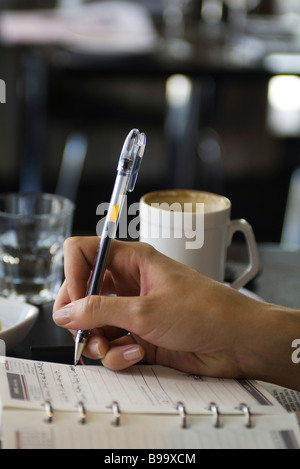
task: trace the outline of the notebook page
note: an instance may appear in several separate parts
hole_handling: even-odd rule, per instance
[[[265,389],[278,400],[283,407],[289,412],[295,412],[300,413],[300,392],[277,385],[269,383],[261,382],[262,387]]]
[[[75,410],[79,401],[83,401],[88,409],[97,412],[110,412],[110,406],[113,399],[118,402],[123,412],[147,413],[176,413],[176,405],[177,401],[183,401],[188,413],[205,413],[210,414],[208,407],[212,401],[216,402],[222,412],[239,413],[236,407],[244,401],[255,412],[266,413],[285,412],[281,405],[274,398],[253,382],[207,378],[186,374],[169,368],[157,366],[134,366],[127,370],[119,372],[113,372],[101,366],[76,366],[17,359],[6,357],[0,357],[0,393],[3,407],[10,407],[40,409],[45,401],[50,401],[55,409],[62,410]]]
[[[121,415],[121,424],[117,427],[112,424],[112,416],[108,414],[98,414],[88,415],[86,425],[78,423],[78,416],[73,413],[58,412],[50,424],[45,421],[39,412],[26,410],[18,411],[14,410],[5,414],[3,424],[3,448],[12,449],[139,449],[172,449],[173,454],[176,449],[295,449],[300,449],[300,438],[298,426],[294,415],[276,416],[260,416],[255,419],[255,427],[251,429],[246,429],[244,418],[239,416],[227,416],[223,418],[223,425],[221,429],[214,428],[212,417],[206,416],[192,416],[188,421],[188,428],[182,429],[178,417],[174,415],[147,415],[133,414]],[[181,453],[181,459],[175,462],[199,462],[196,460],[182,460],[186,456]],[[135,465],[140,461],[127,459],[126,462]],[[110,453],[108,457],[115,458],[118,453]],[[134,456],[148,458],[147,452],[141,456]],[[150,463],[155,462],[152,455]],[[195,459],[199,455],[195,451]],[[105,462],[115,462],[111,459]]]

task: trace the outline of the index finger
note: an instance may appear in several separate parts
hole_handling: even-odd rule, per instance
[[[71,237],[66,240],[64,244],[64,265],[65,277],[64,288],[67,289],[67,293],[71,302],[84,297],[86,293],[87,285],[94,262],[99,242],[99,237]]]

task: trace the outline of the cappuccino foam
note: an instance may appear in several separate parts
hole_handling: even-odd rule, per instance
[[[148,205],[156,207],[162,210],[184,212],[189,212],[196,213],[200,211],[203,212],[203,203],[204,205],[204,213],[212,213],[226,209],[230,203],[225,197],[215,194],[197,191],[180,190],[158,191],[147,194],[144,198],[144,202]]]

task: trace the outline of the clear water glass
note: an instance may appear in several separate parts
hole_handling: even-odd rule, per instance
[[[63,274],[63,244],[65,239],[70,236],[74,209],[74,203],[64,197],[48,194],[2,194],[0,198],[0,295],[9,299],[22,301],[38,305],[54,300],[61,285]]]

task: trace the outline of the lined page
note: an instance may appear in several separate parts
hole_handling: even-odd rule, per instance
[[[214,401],[219,407],[222,412],[239,413],[236,408],[240,403],[245,402],[254,411],[262,413],[285,412],[281,405],[255,382],[201,377],[187,374],[166,367],[145,365],[132,367],[124,371],[117,372],[111,371],[101,366],[76,366],[18,359],[6,357],[0,357],[0,392],[3,408],[15,407],[22,408],[41,409],[42,404],[46,401],[50,401],[55,409],[62,410],[75,410],[79,401],[84,402],[87,409],[97,412],[110,412],[111,401],[118,401],[122,412],[139,413],[176,413],[176,405],[178,401],[183,401],[188,413],[211,413],[208,409],[210,403]]]

